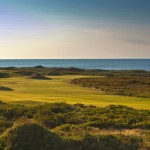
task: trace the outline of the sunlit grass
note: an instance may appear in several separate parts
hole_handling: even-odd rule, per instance
[[[69,83],[71,79],[83,77],[85,76],[65,75],[67,76],[51,76],[52,80],[40,80],[30,79],[23,77],[16,77],[10,78],[0,79],[0,84],[1,86],[5,86],[13,89],[15,91],[0,91],[0,100],[9,102],[13,103],[17,103],[31,105],[40,103],[53,102],[59,102],[61,101],[69,103],[79,103],[88,104],[99,106],[106,106],[111,104],[120,105],[125,105],[131,107],[133,107],[139,109],[150,109],[150,98],[145,98],[129,97],[123,96],[107,95],[103,95],[97,90],[86,88],[85,88],[75,85]]]

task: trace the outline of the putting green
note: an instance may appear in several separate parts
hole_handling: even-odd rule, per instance
[[[78,103],[89,104],[99,106],[106,106],[112,104],[118,105],[118,104],[136,108],[139,109],[150,109],[150,98],[143,98],[131,97],[123,96],[107,95],[103,95],[97,90],[86,88],[81,87],[76,85],[73,85],[69,83],[71,79],[84,77],[85,76],[66,75],[64,76],[51,76],[52,80],[42,80],[28,79],[24,77],[16,77],[10,78],[0,79],[0,85],[12,88],[15,91],[0,91],[0,100],[9,102],[13,103],[17,103],[29,105],[48,102],[61,102],[74,103]]]

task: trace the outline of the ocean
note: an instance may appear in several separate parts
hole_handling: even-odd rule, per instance
[[[68,68],[69,67],[73,67],[87,69],[94,69],[113,70],[145,70],[150,71],[150,59],[8,59],[1,59],[0,62],[0,67],[31,67],[40,65],[46,67],[64,67]]]

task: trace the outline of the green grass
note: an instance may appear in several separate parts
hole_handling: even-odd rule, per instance
[[[69,83],[72,79],[84,77],[86,76],[74,75],[66,75],[64,76],[51,76],[49,77],[53,79],[51,80],[41,80],[29,79],[25,77],[18,77],[6,78],[0,79],[0,82],[1,86],[5,86],[10,88],[14,90],[14,91],[9,92],[4,91],[0,91],[0,100],[1,100],[12,103],[18,103],[22,104],[31,105],[40,103],[53,102],[58,102],[77,103],[89,104],[99,106],[101,107],[106,106],[111,104],[120,105],[124,105],[135,108],[140,109],[150,109],[150,98],[145,98],[129,97],[125,96],[107,95],[103,95],[97,90],[82,87],[75,85]]]

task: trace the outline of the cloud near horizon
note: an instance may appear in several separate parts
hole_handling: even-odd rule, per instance
[[[150,41],[146,40],[133,38],[128,38],[130,39],[120,39],[120,40],[128,42],[134,44],[139,44],[142,45],[140,44],[145,45],[150,45]]]

